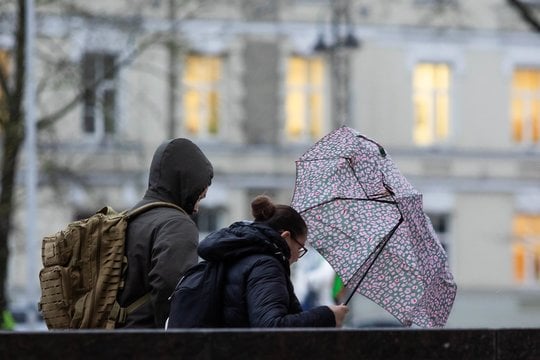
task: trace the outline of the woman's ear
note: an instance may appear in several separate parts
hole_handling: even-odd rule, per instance
[[[291,236],[291,233],[288,231],[282,231],[280,235],[281,235],[282,238],[286,239]]]

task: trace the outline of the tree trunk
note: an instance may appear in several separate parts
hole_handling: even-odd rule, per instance
[[[17,162],[24,139],[24,120],[22,108],[23,102],[24,76],[25,22],[26,5],[24,0],[18,0],[18,18],[16,32],[14,77],[13,88],[3,96],[3,106],[6,110],[7,118],[2,121],[4,125],[3,134],[0,191],[0,317],[7,308],[6,283],[9,252],[9,236],[12,224],[14,209],[14,198],[17,167]]]
[[[8,243],[10,230],[12,222],[12,216],[14,207],[13,198],[16,174],[16,165],[22,142],[22,130],[18,129],[20,124],[12,124],[12,129],[5,132],[5,137],[3,146],[1,180],[0,209],[0,315],[7,306],[6,291],[7,267],[9,254]]]

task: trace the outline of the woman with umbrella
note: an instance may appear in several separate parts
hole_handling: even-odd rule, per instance
[[[223,296],[223,327],[341,327],[348,308],[344,305],[319,306],[304,312],[294,292],[290,277],[290,266],[306,253],[307,225],[295,209],[286,205],[276,205],[266,196],[258,196],[251,203],[253,222],[242,221],[234,223],[228,227],[211,234],[200,243],[198,250],[200,256],[207,261],[219,261],[227,264]]]

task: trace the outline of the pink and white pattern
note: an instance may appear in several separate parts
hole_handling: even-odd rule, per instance
[[[445,325],[454,302],[457,287],[450,272],[446,254],[434,231],[430,221],[423,211],[422,196],[406,179],[380,145],[348,127],[341,127],[324,137],[297,160],[297,174],[292,206],[299,211],[308,224],[308,240],[334,268],[348,288],[354,289],[361,279],[365,275],[357,291],[387,310],[406,326],[414,324],[425,327],[441,327]],[[403,219],[382,250],[378,246],[399,222]],[[379,255],[367,273],[366,272],[380,250]]]

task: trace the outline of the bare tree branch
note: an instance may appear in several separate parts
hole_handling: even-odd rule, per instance
[[[129,64],[138,56],[149,47],[161,43],[166,43],[171,41],[171,34],[165,33],[158,33],[148,39],[140,45],[122,60],[116,62],[111,71],[95,81],[81,88],[79,92],[70,100],[65,103],[61,108],[37,120],[37,126],[39,131],[53,124],[74,109],[80,102],[83,98],[87,90],[93,89],[103,81],[106,76],[116,73],[123,67]],[[194,1],[183,2],[181,1],[176,4],[181,5],[179,9],[182,9],[182,13],[178,15],[178,19],[186,19],[192,17],[206,5],[206,0],[192,0]],[[76,7],[69,2],[67,6],[72,13],[79,14],[86,18],[100,18],[80,7]],[[132,24],[134,19],[126,20],[126,24]],[[175,42],[179,40],[173,37],[172,41]]]
[[[123,59],[116,62],[109,72],[106,73],[101,77],[81,88],[79,92],[69,101],[68,101],[59,109],[50,114],[44,116],[37,121],[38,130],[40,130],[50,126],[60,119],[75,108],[83,98],[85,94],[88,90],[96,88],[104,79],[118,72],[122,68],[130,63],[143,52],[152,45],[156,44],[156,36],[149,39],[135,49]]]
[[[508,3],[517,10],[524,21],[536,32],[540,32],[540,19],[537,19],[530,7],[525,4],[519,0],[507,0]]]

